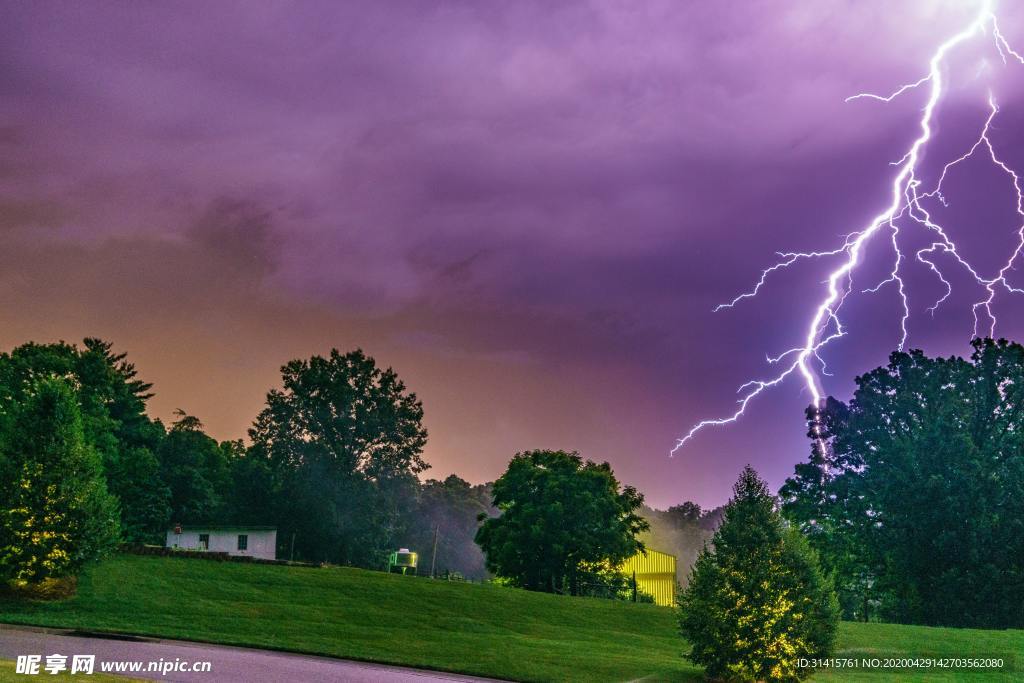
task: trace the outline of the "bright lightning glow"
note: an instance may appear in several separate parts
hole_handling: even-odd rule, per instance
[[[972,306],[975,324],[972,336],[977,336],[981,324],[987,325],[987,334],[993,337],[996,324],[992,306],[998,292],[1024,293],[1024,289],[1011,286],[1006,277],[1024,250],[1024,193],[1019,176],[998,155],[990,137],[991,126],[1000,109],[991,93],[988,101],[990,112],[978,139],[965,154],[945,165],[935,187],[924,192],[917,174],[920,158],[933,133],[934,113],[943,93],[942,63],[953,49],[978,35],[990,35],[1004,65],[1011,58],[1024,65],[1024,57],[1012,48],[999,30],[991,0],[987,0],[971,23],[939,46],[931,57],[927,74],[914,82],[903,85],[887,96],[864,93],[853,95],[845,100],[872,99],[887,103],[906,92],[929,85],[928,97],[919,122],[920,133],[900,160],[892,164],[899,168],[891,184],[892,196],[890,204],[865,227],[847,236],[839,248],[825,251],[778,253],[780,261],[762,271],[759,279],[752,289],[717,307],[715,311],[732,308],[744,300],[756,297],[772,274],[802,260],[841,257],[841,264],[828,274],[823,295],[808,323],[801,345],[766,360],[772,365],[791,359],[788,365],[770,379],[746,382],[739,389],[738,407],[730,416],[700,421],[675,443],[672,455],[704,428],[737,422],[753,399],[795,374],[801,377],[812,398],[813,406],[821,407],[823,397],[818,373],[827,374],[820,352],[828,343],[846,334],[838,314],[851,289],[852,274],[860,262],[865,245],[879,232],[888,232],[894,256],[893,266],[887,278],[861,293],[876,293],[889,284],[896,288],[902,307],[899,348],[903,349],[908,337],[909,303],[902,271],[906,257],[900,246],[900,228],[896,221],[905,217],[927,230],[934,240],[930,246],[916,251],[915,259],[930,269],[945,288],[945,293],[928,310],[931,314],[952,295],[952,286],[939,264],[939,256],[950,259],[964,269],[985,292],[985,296]],[[1016,208],[1021,220],[1016,247],[1000,270],[990,277],[985,277],[962,255],[943,227],[936,223],[922,203],[923,199],[933,199],[947,205],[943,185],[950,170],[974,155],[983,149],[993,164],[1005,174],[1016,192]],[[815,360],[821,365],[818,371],[811,365]]]

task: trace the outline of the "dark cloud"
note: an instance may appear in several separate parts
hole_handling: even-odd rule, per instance
[[[201,251],[216,254],[231,266],[231,271],[240,271],[258,279],[270,275],[278,262],[278,254],[283,242],[283,236],[273,231],[274,210],[263,208],[249,201],[221,198],[214,201],[191,227],[187,234]]]
[[[607,460],[662,506],[687,498],[718,505],[742,463],[753,462],[778,484],[805,451],[800,386],[785,386],[736,428],[707,434],[674,461],[665,456],[675,437],[695,420],[729,410],[735,385],[770,372],[763,356],[792,346],[823,272],[812,265],[775,277],[762,302],[712,316],[711,308],[748,286],[777,249],[827,248],[875,214],[886,199],[890,165],[914,132],[921,100],[842,102],[852,92],[887,89],[920,76],[930,50],[974,10],[963,3],[815,2],[683,3],[668,0],[641,3],[200,2],[0,3],[0,298],[5,316],[2,342],[102,334],[127,349],[157,386],[157,412],[185,406],[222,438],[241,436],[286,358],[359,345],[395,366],[426,403],[436,475],[455,470],[477,481],[494,477],[515,450],[544,446],[575,448]],[[849,392],[849,378],[882,360],[894,341],[888,295],[850,300],[850,314],[862,332],[836,345],[830,391]],[[961,147],[976,127],[978,89],[1015,83],[998,62],[979,69],[972,53],[970,78],[958,72],[932,164]],[[911,320],[918,340],[934,349],[963,351],[949,334],[964,322],[952,307],[948,318]],[[977,254],[983,260],[1013,233],[1003,191],[983,220],[994,236]],[[1014,150],[1018,129],[1009,98],[997,133]],[[951,218],[967,236],[978,214],[951,206]],[[998,181],[964,179],[966,192]],[[1002,28],[1013,39],[1013,7]]]

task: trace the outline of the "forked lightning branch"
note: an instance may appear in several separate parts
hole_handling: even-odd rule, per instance
[[[813,405],[820,406],[824,394],[818,373],[825,367],[821,353],[830,342],[847,334],[839,313],[851,292],[873,293],[887,287],[895,291],[901,306],[898,349],[903,349],[908,339],[907,322],[911,314],[904,272],[911,258],[927,267],[941,285],[943,293],[926,310],[933,314],[953,293],[948,268],[962,269],[982,290],[972,307],[974,323],[972,338],[982,334],[994,337],[997,321],[992,307],[997,297],[1024,293],[1024,288],[1012,285],[1008,276],[1021,259],[1024,248],[1024,192],[1019,175],[1000,156],[989,134],[1000,109],[997,94],[989,91],[987,104],[990,112],[973,145],[960,156],[946,163],[933,187],[926,187],[918,176],[919,164],[936,127],[935,112],[945,90],[943,69],[956,55],[957,49],[973,40],[987,39],[1005,67],[1024,64],[1024,57],[1012,48],[1000,30],[993,2],[987,1],[968,25],[940,45],[932,55],[925,75],[885,95],[859,93],[846,100],[873,99],[884,104],[925,87],[928,93],[919,122],[919,133],[894,166],[891,197],[886,208],[862,228],[848,235],[838,247],[826,251],[778,252],[780,260],[762,271],[754,286],[714,310],[730,309],[758,295],[774,273],[806,260],[839,261],[826,276],[821,300],[811,314],[800,344],[768,359],[770,364],[784,364],[776,375],[740,385],[737,410],[727,416],[700,421],[678,440],[670,454],[674,454],[703,429],[737,421],[756,397],[795,375],[800,376],[811,396]],[[945,227],[933,217],[935,204],[947,205],[944,184],[952,168],[981,153],[1005,176],[1016,195],[1016,211],[1020,219],[1016,244],[998,270],[986,273],[966,258]],[[854,287],[854,271],[861,265],[866,247],[871,240],[888,240],[892,261],[886,278],[860,291]],[[932,244],[909,252],[902,246],[903,231],[909,228],[923,230]]]

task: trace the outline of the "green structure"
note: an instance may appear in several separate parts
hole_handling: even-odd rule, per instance
[[[619,571],[631,579],[635,579],[637,590],[652,596],[656,604],[664,606],[673,606],[675,602],[676,582],[676,556],[651,549],[645,551],[637,554],[628,559],[619,567]]]
[[[402,548],[397,551],[391,553],[389,558],[388,569],[389,574],[399,568],[404,576],[411,568],[412,573],[417,574],[418,554],[406,548]]]

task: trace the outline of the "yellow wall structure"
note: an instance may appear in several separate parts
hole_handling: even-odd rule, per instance
[[[656,604],[664,606],[673,606],[675,602],[676,578],[676,557],[672,555],[648,548],[644,553],[639,553],[628,559],[620,566],[619,571],[631,578],[635,575],[638,590],[653,596]]]

